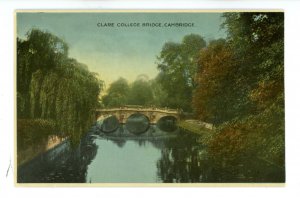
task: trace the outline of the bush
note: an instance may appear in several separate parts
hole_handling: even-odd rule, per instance
[[[260,114],[249,116],[241,120],[229,122],[219,127],[219,131],[209,143],[208,149],[211,156],[215,159],[231,161],[245,160],[253,160],[261,158],[276,164],[281,167],[284,167],[285,156],[284,139],[284,111],[278,105],[274,104]]]

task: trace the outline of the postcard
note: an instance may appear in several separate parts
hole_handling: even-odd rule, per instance
[[[16,11],[15,55],[16,59],[16,143],[16,184],[21,185],[58,184],[111,185],[184,185],[210,184],[215,185],[227,183],[244,184],[285,184],[285,122],[284,93],[284,12],[275,10],[259,11],[238,11],[218,10],[214,11],[180,10],[105,10],[97,11],[39,10],[23,11]]]

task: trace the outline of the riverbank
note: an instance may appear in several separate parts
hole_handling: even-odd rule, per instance
[[[66,140],[64,138],[60,138],[57,136],[49,136],[47,139],[42,141],[37,144],[33,145],[31,145],[25,149],[18,151],[17,156],[17,166],[19,166],[33,159],[39,155],[48,151],[52,149]]]
[[[208,143],[213,137],[216,132],[215,133],[215,129],[212,124],[207,123],[196,120],[182,120],[184,121],[179,121],[177,124],[178,127],[184,131],[196,134],[200,136],[200,138],[198,138],[198,142],[203,144],[205,145],[209,144]]]
[[[54,131],[57,131],[55,124],[51,120],[35,119],[18,119],[17,122],[17,166],[21,165],[31,160],[37,156],[53,148],[63,142],[66,139],[61,137]]]

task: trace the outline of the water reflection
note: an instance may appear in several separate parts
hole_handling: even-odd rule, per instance
[[[135,137],[134,134],[126,135],[126,127],[121,125],[118,130],[106,136],[99,135],[99,129],[96,124],[87,135],[82,140],[78,148],[74,149],[70,148],[67,141],[63,144],[49,152],[18,168],[18,182],[43,183],[84,183],[89,182],[94,183],[124,183],[128,182],[133,183],[154,183],[165,182],[169,183],[178,182],[252,182],[282,182],[284,179],[284,172],[275,167],[256,161],[242,160],[233,164],[229,164],[223,161],[219,162],[211,160],[204,146],[197,142],[198,136],[178,130],[174,133],[164,132],[154,125],[149,128],[146,133]]]
[[[165,142],[164,149],[161,150],[161,157],[157,163],[158,170],[158,174],[162,181],[163,182],[173,183],[174,182],[200,182],[204,180],[207,176],[206,175],[209,170],[205,171],[206,167],[205,164],[204,149],[202,145],[196,144],[196,138],[189,135],[182,134],[182,137],[178,138],[170,139]]]
[[[138,135],[146,132],[148,129],[150,125],[150,122],[148,118],[144,115],[139,113],[135,113],[130,116],[129,117],[126,122],[126,127],[130,132],[135,134]]]
[[[90,133],[82,139],[80,146],[72,149],[69,142],[67,140],[60,145],[50,150],[46,153],[39,156],[29,162],[24,164],[18,168],[18,172],[17,179],[18,183],[82,183],[89,182],[86,180],[87,168],[88,164],[90,164],[97,154],[98,148],[97,144],[93,144],[94,138]]]
[[[102,132],[109,133],[116,131],[119,127],[119,122],[116,116],[111,116],[106,118],[105,118],[99,127]]]
[[[175,117],[171,116],[166,116],[162,117],[162,118],[158,120],[157,125],[158,128],[164,131],[171,132],[176,131],[177,129],[177,124],[176,126],[177,119]]]

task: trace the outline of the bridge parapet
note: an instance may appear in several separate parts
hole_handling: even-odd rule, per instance
[[[138,108],[128,107],[119,107],[121,108],[101,109],[97,109],[96,112],[96,119],[97,119],[101,116],[113,115],[117,117],[120,123],[125,123],[128,118],[129,117],[133,114],[138,113],[145,115],[149,119],[150,123],[154,124],[161,118],[167,116],[172,116],[179,120],[180,118],[181,111],[180,110],[164,108],[155,108],[157,107],[146,108],[136,107]]]
[[[122,107],[118,108],[108,108],[98,109],[95,111],[104,111],[102,112],[109,111],[125,111],[123,110],[128,111],[152,111],[163,112],[178,113],[179,115],[180,111],[180,110],[175,109],[163,108],[131,108],[125,107]]]

